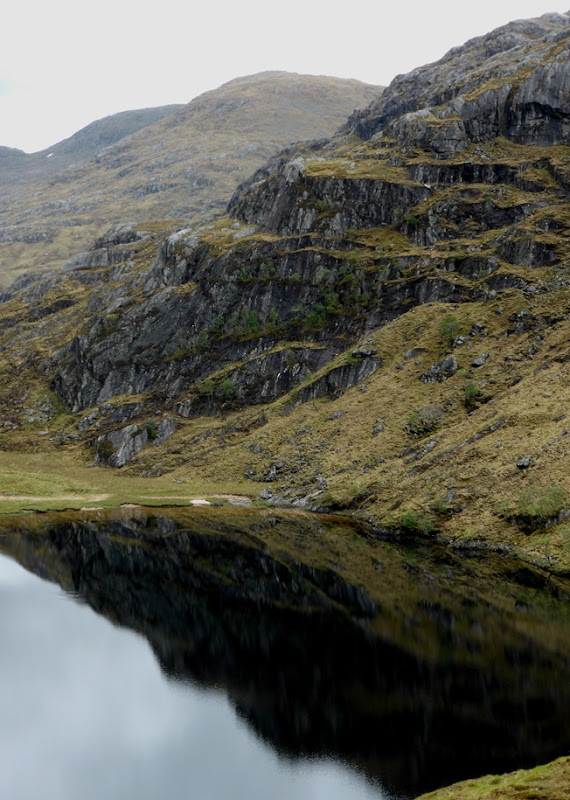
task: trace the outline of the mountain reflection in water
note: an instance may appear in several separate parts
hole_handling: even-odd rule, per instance
[[[8,529],[0,539],[0,549],[39,576],[58,584],[103,616],[146,637],[164,673],[178,681],[223,690],[241,718],[283,757],[330,757],[357,770],[391,797],[407,798],[460,779],[542,763],[570,751],[570,645],[565,644],[569,606],[563,582],[501,556],[467,560],[437,547],[410,543],[404,547],[359,536],[355,531],[324,520],[282,518],[249,513],[247,519],[222,510],[92,518],[77,515],[55,516]],[[323,558],[334,534],[369,559],[377,579],[360,587],[332,558]],[[319,542],[318,559],[308,544]],[[306,548],[307,560],[297,557]]]

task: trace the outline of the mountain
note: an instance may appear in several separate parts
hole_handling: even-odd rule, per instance
[[[4,294],[1,310],[3,449],[61,451],[81,447],[85,457],[136,474],[256,481],[261,499],[319,509],[351,509],[382,533],[434,535],[458,548],[504,547],[555,571],[568,570],[568,403],[570,399],[570,284],[568,279],[570,224],[570,14],[549,14],[535,20],[514,22],[447,54],[441,61],[396,79],[378,101],[352,117],[333,138],[291,146],[271,159],[236,191],[224,216],[167,233],[145,224],[117,226],[59,271],[23,276]],[[184,110],[158,124],[169,126]]]
[[[222,210],[240,181],[289,143],[303,139],[331,136],[355,108],[365,106],[380,93],[382,88],[342,79],[271,72],[237,79],[184,105],[124,112],[93,123],[70,138],[31,156],[5,148],[0,149],[0,282],[6,285],[23,270],[40,269],[62,265],[70,256],[87,247],[112,224],[125,220],[174,220],[171,228],[203,220]]]
[[[44,150],[31,154],[14,148],[0,147],[0,196],[12,196],[24,186],[37,183],[86,159],[94,157],[101,149],[109,146],[174,112],[181,105],[169,105],[163,107],[143,109],[122,112],[93,122],[67,139]]]
[[[20,276],[0,301],[0,445],[7,452],[50,455],[55,473],[69,452],[116,470],[116,476],[169,476],[173,482],[252,482],[264,503],[351,512],[361,535],[348,535],[336,517],[318,518],[339,528],[330,561],[347,579],[402,594],[404,609],[410,594],[387,558],[373,561],[371,541],[419,536],[448,546],[437,571],[416,542],[407,546],[401,574],[420,573],[426,585],[456,589],[473,584],[458,562],[478,566],[478,559],[459,559],[453,552],[498,551],[503,571],[496,579],[506,601],[496,612],[486,606],[482,625],[497,624],[497,637],[505,635],[504,616],[511,615],[526,644],[523,657],[508,660],[517,693],[529,683],[538,652],[526,626],[541,633],[558,655],[566,633],[565,611],[552,614],[557,632],[547,633],[528,615],[564,596],[560,578],[570,571],[570,473],[568,459],[570,380],[570,12],[514,22],[451,51],[439,61],[397,78],[368,108],[353,114],[331,138],[290,146],[267,161],[235,191],[225,214],[173,229],[173,221],[129,222],[130,214],[59,270]],[[453,613],[444,625],[442,685],[448,689],[450,642],[459,647],[462,669],[466,649],[487,659],[455,626]],[[287,534],[299,550],[323,553],[329,536],[320,528],[313,536]],[[546,700],[535,705],[543,732],[556,719]],[[133,187],[146,175],[135,160],[122,164]],[[528,594],[503,590],[507,577],[525,585]],[[421,669],[433,682],[437,677],[432,656]],[[406,622],[402,635],[410,646],[417,639]],[[513,707],[481,701],[475,710]],[[535,794],[545,775],[527,777]],[[434,619],[446,609],[433,603],[428,610]],[[432,713],[436,680],[426,692]],[[250,716],[267,733],[252,702]],[[262,525],[279,527],[269,511]],[[157,124],[163,130],[183,110]],[[131,138],[147,139],[150,127]],[[438,796],[460,796],[453,788]]]

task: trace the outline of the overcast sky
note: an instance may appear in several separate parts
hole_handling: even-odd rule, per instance
[[[0,57],[0,144],[33,152],[55,144],[94,120],[123,110],[190,101],[194,97],[236,77],[266,70],[286,70],[292,72],[350,77],[374,84],[387,85],[395,75],[439,58],[449,49],[509,21],[554,11],[567,12],[570,0],[483,0],[467,5],[451,0],[411,0],[390,3],[362,0],[341,3],[336,0],[292,0],[274,5],[258,0],[181,3],[177,0],[162,0],[151,4],[141,0],[103,0],[83,5],[71,0],[14,0],[3,11]]]

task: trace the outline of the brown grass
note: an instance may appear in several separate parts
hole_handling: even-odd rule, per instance
[[[422,796],[416,800],[566,800],[570,795],[570,757],[564,757],[547,765],[530,770],[521,770],[505,775],[493,775],[474,780],[466,781]]]

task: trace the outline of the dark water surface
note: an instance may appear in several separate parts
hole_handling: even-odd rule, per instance
[[[76,800],[205,798],[371,798],[379,796],[362,777],[331,761],[292,763],[279,757],[270,747],[262,743],[239,718],[224,693],[166,680],[148,644],[139,636],[117,627],[62,595],[61,591],[24,572],[21,568],[4,558],[0,562],[0,640],[3,646],[0,667],[0,776],[1,796],[13,800]]]
[[[394,545],[318,520],[286,520],[201,513],[188,517],[139,514],[101,520],[56,516],[5,531],[0,538],[0,670],[0,796],[16,800],[191,798],[198,800],[284,798],[336,800],[411,797],[455,780],[537,764],[570,752],[570,647],[567,643],[569,603],[564,582],[503,557],[469,559],[419,544]],[[350,550],[357,573],[344,568],[326,550],[335,537]]]

